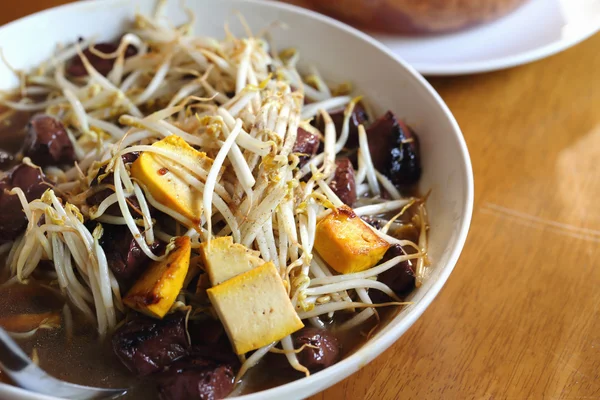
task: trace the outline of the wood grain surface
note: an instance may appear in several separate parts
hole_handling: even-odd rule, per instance
[[[461,258],[442,292],[417,322],[396,344],[358,373],[311,399],[333,399],[600,399],[600,50],[600,34],[558,55],[524,66],[488,74],[431,80],[453,112],[462,128],[471,154],[475,176],[475,205],[472,226]],[[3,7],[0,19],[1,24],[39,10],[67,2],[63,0],[26,0]]]

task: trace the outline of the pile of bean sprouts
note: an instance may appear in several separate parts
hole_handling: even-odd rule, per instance
[[[349,135],[349,118],[358,99],[331,89],[312,66],[304,76],[298,70],[299,52],[290,48],[277,54],[266,34],[254,36],[248,28],[247,38],[238,38],[227,32],[224,40],[192,35],[193,17],[185,24],[175,27],[166,22],[159,6],[152,16],[137,15],[131,28],[121,39],[117,54],[107,55],[93,49],[94,37],[57,50],[55,55],[31,72],[14,71],[22,78],[18,101],[6,95],[0,102],[12,111],[44,112],[62,120],[74,145],[77,162],[71,169],[46,168],[45,172],[56,184],[39,199],[28,202],[19,187],[10,192],[19,197],[29,223],[25,233],[0,248],[5,253],[12,277],[9,282],[27,282],[41,260],[52,260],[59,286],[74,308],[96,323],[101,338],[109,334],[125,316],[119,285],[108,266],[106,256],[99,242],[103,233],[103,224],[126,225],[144,253],[153,261],[164,258],[152,252],[150,245],[157,239],[168,242],[177,234],[190,236],[193,249],[214,237],[232,235],[233,241],[257,250],[265,261],[272,261],[278,269],[299,317],[318,327],[325,327],[323,318],[332,318],[340,311],[353,314],[335,329],[354,329],[377,313],[368,290],[382,290],[399,304],[400,299],[376,276],[403,261],[412,260],[420,286],[427,266],[427,222],[422,199],[403,198],[390,181],[373,166],[364,127],[360,126],[356,189],[359,197],[371,200],[353,210],[360,216],[402,212],[411,206],[419,207],[420,233],[418,244],[387,235],[390,224],[373,232],[390,243],[410,247],[415,250],[360,273],[336,274],[313,250],[317,222],[342,203],[328,185],[334,175],[336,155],[343,150]],[[203,216],[195,222],[156,201],[141,183],[132,178],[121,156],[133,152],[151,152],[160,158],[165,167],[202,193]],[[201,167],[186,160],[175,151],[150,145],[170,135],[177,135],[215,160]],[[309,373],[299,362],[290,336],[257,350],[244,361],[238,378],[270,351],[285,353],[290,364],[297,370]],[[298,170],[299,155],[292,152],[299,127],[321,136],[325,149]],[[88,46],[100,57],[116,56],[114,67],[106,77],[97,72],[81,51]],[[79,54],[89,76],[72,79],[65,74],[67,61]],[[175,229],[160,227],[150,214],[151,206],[173,218]],[[344,127],[338,139],[329,111],[345,107]],[[97,206],[87,207],[86,198],[109,187],[115,191]],[[114,174],[114,184],[92,184],[101,172]],[[309,122],[318,115],[325,121],[324,133],[317,131]],[[136,199],[143,217],[131,213],[128,201]],[[122,216],[109,216],[105,210],[117,203]],[[188,306],[188,298],[182,292],[174,308]],[[137,48],[137,55],[128,58],[124,56],[128,45]],[[92,234],[83,223],[90,220],[97,223]],[[389,194],[390,200],[381,199],[381,187]]]

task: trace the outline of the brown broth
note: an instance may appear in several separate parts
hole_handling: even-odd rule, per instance
[[[115,388],[133,388],[123,399],[158,399],[156,391],[152,385],[135,378],[120,362],[114,353],[109,340],[101,342],[96,334],[95,326],[74,312],[74,329],[73,336],[69,342],[64,328],[53,330],[40,330],[30,339],[18,340],[19,344],[28,355],[32,355],[34,349],[38,352],[40,367],[55,377],[70,382],[85,385]],[[0,318],[21,314],[61,311],[65,301],[53,291],[36,282],[24,285],[16,284],[0,289],[0,296],[3,300],[0,304]],[[0,380],[8,381],[4,374],[0,374]]]
[[[152,378],[138,379],[124,367],[113,352],[110,341],[101,342],[98,338],[94,326],[74,312],[74,333],[71,341],[67,340],[66,332],[63,328],[52,330],[40,330],[32,338],[18,341],[24,351],[30,356],[36,348],[42,368],[55,377],[70,382],[85,385],[112,388],[130,388],[129,392],[122,398],[126,400],[155,400],[159,398]],[[17,284],[0,289],[0,295],[3,300],[0,304],[0,318],[23,313],[39,313],[62,310],[65,300],[39,283],[30,283],[26,285]],[[243,393],[254,393],[291,382],[304,376],[289,369],[271,368],[268,362],[263,360],[246,375]],[[376,324],[373,318],[359,329],[336,334],[342,345],[342,359],[352,354],[366,342],[368,334]],[[380,319],[378,329],[387,324],[398,312],[398,308],[379,309]],[[0,381],[9,382],[5,375],[0,373]]]

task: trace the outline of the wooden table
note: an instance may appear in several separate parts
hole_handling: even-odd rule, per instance
[[[318,399],[600,399],[600,50],[600,34],[558,55],[525,66],[488,74],[431,80],[453,112],[462,128],[471,154],[475,176],[475,205],[471,230],[459,263],[441,293],[420,319],[396,344],[358,373],[313,398]],[[67,2],[63,0],[28,0],[13,3],[0,12],[0,24],[44,8]]]

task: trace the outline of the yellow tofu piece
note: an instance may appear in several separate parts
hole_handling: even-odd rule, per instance
[[[377,236],[353,211],[349,206],[343,206],[338,208],[321,220],[317,225],[314,248],[327,264],[337,272],[344,274],[359,272],[366,270],[376,265],[382,258],[389,247],[389,243]]]
[[[132,164],[130,172],[132,177],[143,183],[154,198],[163,205],[173,209],[196,223],[200,220],[203,211],[202,202],[202,192],[187,184],[179,174],[169,170],[168,166],[176,163],[159,155],[144,151],[137,160]],[[151,145],[175,152],[188,162],[199,166],[208,171],[214,161],[204,153],[196,150],[189,145],[179,136],[171,135]]]
[[[265,263],[256,252],[238,243],[234,244],[232,236],[226,236],[213,239],[209,242],[205,242],[200,245],[200,254],[202,258],[205,269],[209,276],[212,285],[217,285],[227,280]]]
[[[279,340],[304,327],[293,306],[288,296],[278,272],[273,263],[269,262],[226,281],[207,290],[209,298],[226,330],[235,352],[239,355],[255,350],[275,341]]]
[[[163,318],[174,303],[183,286],[186,275],[188,271],[191,251],[191,244],[189,236],[182,236],[176,238],[174,242],[174,249],[161,261],[153,261],[150,265],[128,292],[123,300],[124,304],[135,310],[156,318]]]

